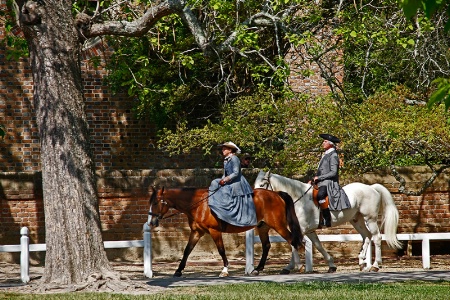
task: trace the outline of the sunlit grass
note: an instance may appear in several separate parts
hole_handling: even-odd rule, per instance
[[[35,299],[64,300],[75,299],[79,300],[90,299],[104,300],[108,299],[129,300],[140,299],[209,299],[234,300],[275,299],[280,300],[285,299],[324,300],[353,300],[374,300],[372,299],[383,300],[389,299],[410,300],[439,300],[448,299],[450,292],[450,281],[427,283],[422,282],[386,283],[350,283],[346,284],[338,283],[317,282],[288,284],[268,283],[235,284],[191,287],[169,288],[156,294],[137,295],[102,293],[77,293],[34,295],[28,295],[5,293],[0,293],[0,299]]]

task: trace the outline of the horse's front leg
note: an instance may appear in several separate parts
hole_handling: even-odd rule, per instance
[[[336,272],[337,268],[335,264],[334,265],[334,260],[332,256],[323,248],[321,243],[316,233],[312,232],[307,234],[308,237],[316,248],[323,256],[326,261],[327,261],[329,266],[328,273],[332,273]]]
[[[288,265],[281,270],[280,274],[290,274],[291,271],[298,270],[298,272],[302,272],[304,269],[304,265],[299,261],[301,260],[297,249],[294,248],[296,247],[291,246],[292,250],[292,253],[290,261]]]
[[[222,237],[222,233],[219,231],[214,230],[210,230],[210,234],[215,243],[219,253],[222,258],[223,262],[223,269],[219,276],[220,277],[226,277],[229,275],[228,272],[228,268],[229,264],[228,260],[226,256],[225,249]]]
[[[175,277],[180,277],[182,276],[182,272],[184,269],[186,265],[187,259],[199,240],[204,234],[203,232],[193,231],[191,230],[188,243],[185,248],[182,259],[177,270],[175,271],[174,276]]]
[[[270,228],[265,224],[258,228],[258,233],[261,241],[262,247],[262,255],[259,263],[257,267],[249,274],[253,276],[259,275],[260,272],[264,269],[267,259],[269,251],[271,247],[271,245],[269,237],[269,232]]]

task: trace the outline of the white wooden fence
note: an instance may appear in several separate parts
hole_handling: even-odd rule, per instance
[[[430,269],[430,240],[450,240],[450,233],[416,233],[412,234],[397,234],[397,239],[405,241],[422,240],[422,257],[423,269]],[[250,274],[254,268],[254,242],[261,242],[259,236],[255,236],[253,229],[246,232],[246,268],[245,273]],[[320,242],[339,242],[358,241],[362,242],[362,237],[358,234],[341,234],[337,235],[318,235]],[[313,269],[313,244],[305,235],[305,268],[306,272],[311,272]],[[372,266],[372,255],[371,251],[372,247],[368,247],[366,262],[368,266]],[[270,236],[270,242],[287,242],[280,236]],[[385,236],[383,234],[381,239],[385,240]]]
[[[28,238],[29,231],[27,227],[23,227],[20,232],[21,236],[20,245],[0,245],[0,252],[21,252],[20,262],[21,276],[22,283],[27,283],[30,281],[29,272],[29,263],[30,257],[29,252],[46,251],[46,244],[29,244],[29,236]],[[122,248],[128,248],[133,247],[144,248],[143,254],[144,260],[144,275],[149,278],[153,277],[151,251],[151,234],[149,225],[146,222],[143,227],[144,231],[143,240],[115,241],[105,241],[104,244],[105,249]]]
[[[0,252],[21,252],[20,265],[21,263],[21,278],[22,282],[26,283],[30,281],[29,274],[29,252],[42,251],[46,251],[46,244],[29,244],[28,228],[24,227],[20,231],[21,237],[21,241],[20,245],[0,245]],[[143,240],[117,241],[104,241],[104,249],[139,247],[144,249],[143,255],[144,259],[144,275],[149,278],[153,277],[151,251],[151,234],[149,225],[146,222],[143,227],[144,231]],[[397,234],[398,240],[405,240],[409,241],[418,240],[422,240],[422,260],[424,269],[430,269],[430,240],[450,240],[450,233],[416,233],[414,234]],[[259,236],[255,236],[253,229],[246,232],[246,266],[245,273],[250,274],[254,268],[254,242],[260,242]],[[339,235],[318,235],[320,242],[339,242],[358,241],[362,242],[362,237],[358,234],[343,234]],[[309,272],[313,270],[313,246],[311,241],[305,236],[305,261],[306,271]],[[283,238],[279,236],[270,236],[270,242],[286,242]],[[372,261],[371,246],[368,250],[366,262],[370,266]],[[384,234],[381,239],[385,239]]]

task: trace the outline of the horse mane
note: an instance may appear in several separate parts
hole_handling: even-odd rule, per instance
[[[300,181],[282,176],[277,174],[271,173],[270,174],[270,179],[276,179],[275,181],[273,180],[270,181],[272,185],[276,185],[276,189],[278,190],[282,190],[286,192],[292,196],[294,198],[298,198],[302,196],[306,192],[309,185],[306,184]],[[298,192],[301,191],[301,193]]]

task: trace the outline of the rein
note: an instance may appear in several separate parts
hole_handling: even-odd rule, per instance
[[[218,191],[222,186],[219,185],[219,187],[213,191],[212,192],[211,194],[207,193],[209,194],[207,196],[192,204],[188,207],[188,209],[196,207],[199,203],[203,202]],[[179,211],[177,212],[167,216],[161,216],[160,214],[156,214],[151,212],[148,212],[148,215],[154,216],[161,220],[169,218],[179,214],[183,212]],[[166,204],[168,203],[164,201],[164,198],[163,200]],[[210,192],[209,190],[207,191]]]
[[[294,201],[294,204],[303,198],[313,186],[314,185],[310,185],[310,186],[298,199]]]

